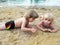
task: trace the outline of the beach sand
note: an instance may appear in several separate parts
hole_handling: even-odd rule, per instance
[[[49,12],[53,14],[54,19],[54,23],[56,27],[56,29],[59,31],[55,33],[45,32],[43,32],[38,29],[37,28],[37,32],[36,33],[26,32],[21,31],[20,28],[15,29],[8,31],[9,30],[4,30],[0,31],[0,45],[60,45],[60,9],[56,8],[55,9],[53,8],[48,8],[50,9],[46,8],[33,8],[35,11],[36,9],[36,11],[39,15],[39,16],[44,14],[45,13]],[[18,18],[23,17],[26,12],[29,11],[30,8],[16,7],[1,7],[0,10],[0,22],[4,23],[5,22],[9,21],[10,20],[14,20]],[[32,24],[32,25],[36,25],[39,21],[40,22],[39,20],[41,19],[37,20],[39,19],[35,20]]]

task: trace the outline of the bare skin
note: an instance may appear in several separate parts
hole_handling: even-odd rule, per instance
[[[22,19],[15,20],[15,27],[21,27],[21,30],[24,31],[30,31],[34,33],[35,32],[37,31],[33,28],[34,27],[29,26],[29,21],[31,21],[30,22],[34,21],[33,17],[32,19],[29,19],[29,20],[28,22],[25,18],[20,18]],[[19,23],[19,21],[20,21],[20,22]],[[27,27],[26,28],[26,26],[27,26]]]
[[[35,31],[36,33],[36,29],[28,24],[31,22],[33,22],[37,17],[38,19],[38,15],[36,11],[35,10],[32,10],[28,11],[25,15],[24,13],[24,17],[18,19],[13,21],[9,21],[6,23],[1,23],[0,26],[0,30],[8,29],[12,29],[16,27],[22,28],[20,29],[23,31],[30,31],[34,33]],[[12,23],[11,24],[11,22],[12,22]],[[7,24],[8,23],[10,24]]]
[[[20,18],[14,21],[15,25],[15,27],[20,27],[22,31],[30,31],[34,33],[35,31],[36,33],[36,29],[32,28],[34,27],[29,26],[29,22],[32,22],[36,19],[31,18],[27,19],[30,21],[28,21],[23,17],[24,18]],[[0,26],[0,30],[2,30],[6,29],[5,24],[6,23],[1,23]]]
[[[55,30],[55,25],[54,27],[50,19],[43,19],[37,26],[39,29],[45,32],[47,31],[50,32],[57,32],[56,28]],[[46,29],[46,27],[47,27],[47,28]]]

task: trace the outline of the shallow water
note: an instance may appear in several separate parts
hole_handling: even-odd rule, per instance
[[[36,10],[39,15],[43,14],[47,12],[51,12],[52,13],[54,18],[55,18],[54,21],[54,23],[57,28],[58,32],[55,33],[43,32],[37,29],[37,32],[35,33],[27,32],[23,32],[19,29],[21,28],[10,30],[11,31],[3,30],[5,31],[0,31],[0,45],[60,45],[60,9],[55,8],[57,9],[51,8],[52,9],[44,8],[38,8],[33,10]],[[14,8],[10,7],[12,8],[8,7],[2,7],[4,8],[0,8],[0,16],[1,20],[0,21],[4,23],[5,22],[9,20],[14,20],[18,18],[23,16],[29,9],[28,7],[28,9],[19,7],[12,7]],[[38,20],[35,21],[31,24],[34,25],[38,23],[40,21]]]
[[[0,6],[14,6],[15,5],[20,6],[24,5],[25,6],[36,6],[34,5],[43,6],[60,6],[60,0],[0,0]]]

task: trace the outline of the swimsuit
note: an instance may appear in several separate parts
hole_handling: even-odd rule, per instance
[[[14,29],[15,28],[15,24],[14,21],[11,20],[11,21],[5,23],[6,28],[7,30]]]

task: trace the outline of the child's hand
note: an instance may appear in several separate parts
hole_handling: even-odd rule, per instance
[[[50,30],[50,32],[53,32],[51,33],[56,32],[57,32],[57,30]]]
[[[49,32],[51,32],[51,29],[48,29]]]
[[[57,30],[54,30],[48,29],[49,32],[57,32]]]
[[[36,31],[36,29],[32,28],[31,32],[32,31],[34,34]]]
[[[41,31],[45,31],[43,32],[48,31],[48,29],[44,29]]]

